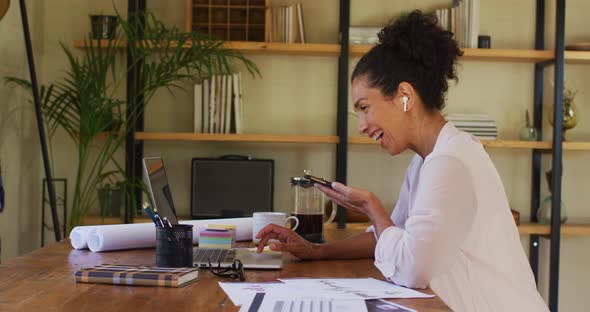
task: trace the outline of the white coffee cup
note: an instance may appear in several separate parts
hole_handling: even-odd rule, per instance
[[[287,222],[292,219],[295,220],[295,226],[291,229],[294,230],[299,226],[299,220],[294,216],[287,217],[287,214],[283,212],[254,212],[252,222],[252,239],[255,244],[260,240],[256,238],[257,234],[265,227],[270,224],[275,224],[281,226],[286,226]]]

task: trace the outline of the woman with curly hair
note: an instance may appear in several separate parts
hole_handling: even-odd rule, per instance
[[[338,204],[350,210],[366,214],[374,224],[365,233],[345,240],[322,244],[312,244],[290,230],[274,225],[267,226],[256,235],[261,239],[259,251],[271,237],[280,240],[270,245],[271,250],[287,251],[302,259],[342,259],[374,257],[376,266],[388,280],[400,285],[415,288],[429,287],[455,311],[547,311],[547,307],[537,291],[533,275],[522,247],[501,180],[492,162],[479,141],[470,135],[457,129],[441,115],[449,80],[458,80],[455,67],[461,53],[450,33],[439,28],[435,17],[415,11],[382,29],[379,35],[380,42],[361,58],[352,74],[352,96],[355,110],[359,116],[358,130],[375,140],[391,155],[397,155],[409,149],[415,152],[406,173],[395,208],[390,216],[379,199],[371,192],[334,182],[331,189],[320,185],[316,186]]]

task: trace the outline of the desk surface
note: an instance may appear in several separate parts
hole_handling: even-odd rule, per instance
[[[50,245],[14,259],[0,265],[0,311],[33,311],[37,310],[56,311],[110,311],[172,309],[176,311],[234,311],[238,310],[217,283],[228,280],[216,277],[206,270],[202,270],[198,281],[181,288],[126,286],[118,286],[98,284],[77,284],[74,280],[74,272],[80,268],[106,263],[154,265],[155,261],[155,249],[143,249],[127,251],[93,253],[87,250],[74,250],[67,241]],[[383,279],[379,271],[373,266],[373,259],[316,261],[302,261],[288,254],[284,254],[285,264],[283,270],[246,270],[246,282],[259,282],[272,281],[279,278],[308,277],[320,278],[325,277],[372,278]],[[391,301],[422,311],[451,311],[439,297],[429,299],[400,299]],[[338,230],[331,226],[324,231],[328,240],[339,239],[359,233],[366,227],[353,225],[345,230]],[[426,289],[427,294],[433,292]]]

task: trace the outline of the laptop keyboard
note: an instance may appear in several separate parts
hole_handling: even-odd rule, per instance
[[[206,263],[211,260],[211,264],[215,264],[219,262],[224,263],[233,262],[235,258],[236,254],[236,249],[208,248],[197,248],[194,254],[194,262],[202,263]]]

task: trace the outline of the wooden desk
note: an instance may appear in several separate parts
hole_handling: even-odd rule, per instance
[[[201,270],[199,280],[182,288],[127,286],[118,286],[98,284],[77,284],[74,280],[74,272],[80,268],[105,263],[134,264],[155,264],[155,249],[145,249],[126,251],[95,253],[85,250],[73,250],[68,240],[41,248],[0,265],[0,311],[143,311],[147,310],[184,311],[234,311],[238,310],[216,282],[229,280],[216,277],[206,270]],[[382,279],[380,272],[373,266],[373,259],[325,261],[301,261],[290,255],[284,254],[285,265],[282,270],[247,270],[246,275],[246,282],[257,282],[272,281],[279,278],[308,277],[320,278],[325,277],[373,278]],[[451,311],[438,297],[430,299],[405,299],[392,301],[420,311]],[[359,233],[365,229],[364,225],[353,225],[344,230],[338,230],[331,226],[326,229],[326,239],[339,239]]]

